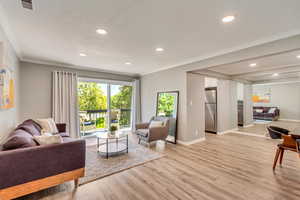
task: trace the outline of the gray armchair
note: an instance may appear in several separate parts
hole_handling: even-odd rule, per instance
[[[166,140],[169,130],[169,119],[166,117],[152,117],[149,123],[144,123],[136,124],[136,133],[139,139],[139,144],[141,141],[141,140],[146,142],[149,143],[153,141],[162,140]],[[149,127],[151,122],[152,121],[162,121],[163,123],[164,124],[160,127]]]

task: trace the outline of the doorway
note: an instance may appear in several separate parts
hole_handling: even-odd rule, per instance
[[[106,80],[94,79],[80,78],[78,82],[78,99],[80,127],[80,137],[88,137],[93,136],[98,133],[103,133],[107,132],[112,125],[117,126],[118,129],[131,129],[132,111],[132,97],[133,87],[131,82],[112,81]]]

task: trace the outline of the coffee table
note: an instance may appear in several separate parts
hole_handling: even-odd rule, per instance
[[[118,155],[122,153],[128,153],[128,132],[117,131],[114,135],[112,135],[109,133],[98,133],[96,134],[97,140],[97,149],[99,154],[100,152],[100,155],[105,155],[108,160],[109,155],[110,156],[113,156]],[[100,143],[100,140],[106,141],[104,143]]]

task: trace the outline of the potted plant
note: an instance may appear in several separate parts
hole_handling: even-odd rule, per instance
[[[116,132],[118,129],[118,127],[114,125],[110,126],[110,130],[109,128],[110,134],[111,136],[115,136]]]

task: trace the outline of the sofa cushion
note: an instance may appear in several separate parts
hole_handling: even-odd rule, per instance
[[[76,139],[69,137],[62,137],[64,143],[76,141],[78,139]]]
[[[149,129],[138,129],[137,131],[136,129],[136,134],[144,137],[148,137],[149,133]]]
[[[29,120],[25,120],[22,124],[32,124],[40,131],[42,128],[37,122],[31,119],[27,119]]]
[[[69,134],[66,132],[62,132],[58,133],[61,137],[69,137]]]
[[[36,120],[42,128],[42,132],[46,132],[54,134],[57,134],[59,132],[57,128],[56,124],[52,118],[49,118],[45,119],[38,119]]]
[[[30,134],[24,130],[20,129],[16,129],[10,134],[7,140],[3,145],[3,150],[10,150],[14,149],[30,147],[37,146],[37,144],[34,140],[31,134]]]
[[[16,129],[21,129],[27,132],[33,136],[40,136],[41,134],[40,130],[33,124],[27,123],[23,123],[19,125]]]
[[[63,143],[63,140],[61,136],[59,135],[43,135],[41,136],[34,136],[35,141],[40,145],[58,144]]]

